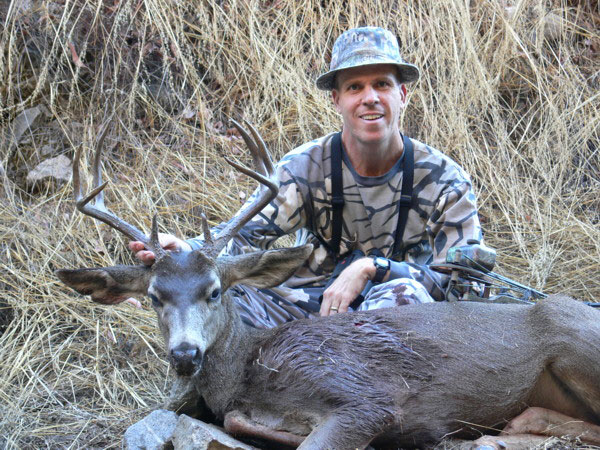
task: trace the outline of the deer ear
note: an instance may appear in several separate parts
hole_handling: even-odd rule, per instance
[[[103,268],[88,268],[72,270],[61,269],[54,272],[62,282],[81,294],[91,296],[92,300],[98,303],[111,305],[119,303],[133,296],[146,295],[149,283],[151,271],[150,267],[146,266],[115,266]]]
[[[234,285],[239,283],[262,288],[272,287],[281,284],[291,276],[306,260],[312,252],[313,248],[312,243],[300,247],[277,249],[250,253],[233,256],[224,256],[216,259],[221,276],[221,283],[223,291]]]

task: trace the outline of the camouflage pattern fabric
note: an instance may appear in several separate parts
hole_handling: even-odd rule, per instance
[[[232,295],[238,306],[241,317],[244,323],[256,328],[271,328],[293,320],[316,317],[319,311],[319,297],[324,291],[324,287],[312,287],[291,289],[284,287],[272,289],[258,289],[248,286],[234,286],[231,291]],[[373,286],[364,300],[357,309],[362,311],[387,307],[401,306],[407,304],[425,303],[435,301],[423,284],[411,278],[397,278],[386,282]]]
[[[368,255],[376,252],[392,260],[391,280],[401,279],[413,292],[404,296],[412,301],[443,300],[447,277],[428,269],[427,264],[443,262],[447,251],[451,246],[464,245],[470,239],[482,240],[481,230],[477,214],[476,200],[469,177],[454,161],[437,150],[413,139],[415,165],[414,170],[413,205],[409,213],[400,253],[392,256],[402,181],[401,160],[386,174],[376,177],[364,177],[357,173],[344,153],[342,167],[345,204],[344,208],[340,255],[333,255],[330,249],[332,235],[331,218],[331,134],[300,146],[283,157],[276,167],[276,175],[280,190],[277,197],[241,229],[237,236],[229,242],[224,252],[232,255],[271,247],[280,236],[296,233],[296,244],[312,243],[315,249],[305,264],[283,285],[273,289],[258,290],[244,286],[234,288],[234,296],[240,305],[244,321],[254,326],[269,327],[300,318],[318,314],[319,306],[318,299],[333,270],[337,257],[358,248]],[[387,304],[397,303],[392,291],[399,295],[398,282],[390,283]],[[203,240],[201,236],[187,241],[194,248],[199,248]],[[378,303],[365,301],[365,309]],[[377,290],[379,296],[386,286],[381,285]],[[430,294],[427,299],[422,292]],[[222,225],[211,231],[216,232]]]

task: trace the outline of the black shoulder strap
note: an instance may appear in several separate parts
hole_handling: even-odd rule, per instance
[[[343,190],[342,165],[342,154],[341,131],[333,136],[331,146],[331,169],[332,191],[332,234],[331,247],[336,258],[339,253],[342,232],[343,212],[344,203]]]
[[[404,151],[403,172],[403,176],[401,192],[401,197],[399,203],[398,222],[396,230],[393,253],[394,257],[397,254],[402,245],[402,241],[404,232],[408,218],[408,214],[412,203],[412,199],[414,172],[414,153],[412,141],[408,137],[403,136]]]

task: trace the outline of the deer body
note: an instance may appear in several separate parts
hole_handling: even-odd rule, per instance
[[[488,304],[463,302],[421,304],[291,322],[275,329],[257,331],[242,324],[237,307],[226,291],[237,283],[263,288],[281,284],[311,255],[312,246],[254,252],[236,256],[217,256],[229,238],[278,192],[267,178],[272,168],[264,144],[253,129],[254,141],[236,124],[251,150],[262,175],[240,168],[270,188],[214,240],[209,239],[205,249],[184,253],[166,252],[159,246],[155,220],[151,239],[105,209],[101,196],[100,145],[95,160],[96,188],[84,198],[79,185],[78,153],[75,158],[74,179],[77,207],[83,212],[105,222],[134,239],[141,240],[158,255],[153,266],[128,266],[56,271],[61,281],[99,303],[115,304],[131,296],[149,295],[157,314],[170,362],[182,382],[194,388],[185,392],[186,400],[201,397],[214,414],[223,417],[236,410],[268,428],[306,437],[301,448],[361,449],[372,442],[395,447],[433,444],[447,434],[503,425],[529,406],[539,406],[600,425],[600,312],[566,297],[552,296],[534,306]],[[92,207],[88,203],[95,197],[100,197]],[[205,237],[210,235],[204,220]]]
[[[540,406],[600,425],[600,312],[566,297],[552,296],[534,306],[489,304],[464,302],[412,305],[291,322],[275,329],[255,330],[242,323],[233,300],[224,291],[218,301],[206,299],[215,281],[234,277],[208,260],[204,269],[198,270],[197,263],[207,258],[192,253],[157,262],[154,268],[129,268],[147,271],[148,292],[161,296],[162,307],[155,306],[173,367],[186,378],[213,413],[222,418],[231,411],[239,411],[261,425],[307,437],[301,448],[362,448],[374,440],[381,445],[411,446],[433,444],[447,434],[501,426],[529,406]],[[285,265],[281,258],[295,259],[295,265],[311,252],[309,246],[246,255],[247,260],[235,270],[239,281],[265,286],[278,280],[248,279],[248,272],[266,271],[265,262],[279,268]],[[92,277],[106,279],[107,269],[83,269],[89,289]],[[184,357],[177,361],[177,349],[197,347],[202,358]],[[75,271],[60,271],[59,276],[70,285]],[[169,306],[189,316],[187,321],[170,311]],[[174,278],[172,263],[178,266],[180,274]],[[196,273],[196,280],[186,278],[182,273]]]
[[[247,334],[240,322],[237,340],[239,346],[224,353],[219,349],[209,353],[211,364],[200,371],[198,387],[208,406],[223,417],[230,410],[239,410],[259,423],[303,435],[314,432],[313,444],[318,448],[349,448],[365,446],[375,438],[381,443],[409,446],[436,442],[448,433],[470,429],[469,424],[490,427],[502,425],[529,406],[542,406],[582,420],[600,423],[600,369],[593,363],[600,353],[600,313],[565,297],[553,297],[533,307],[514,305],[488,305],[477,303],[438,303],[340,315],[334,317],[293,322],[276,329]],[[597,340],[582,354],[582,342],[573,328],[573,321],[564,319],[565,311]],[[229,379],[238,379],[225,392],[219,379],[226,366]],[[334,431],[320,430],[327,423],[335,424]],[[581,366],[587,353],[589,365]],[[311,449],[309,436],[306,446]]]

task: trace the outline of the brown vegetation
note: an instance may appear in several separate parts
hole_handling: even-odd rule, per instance
[[[398,33],[406,59],[421,66],[423,78],[409,89],[410,102],[403,119],[406,133],[442,150],[460,162],[476,182],[487,243],[499,250],[499,272],[548,292],[564,292],[581,299],[600,301],[600,33],[600,12],[596,1],[379,1],[347,2],[275,0],[271,1],[65,0],[23,0],[0,4],[0,201],[0,447],[118,447],[123,430],[163,400],[168,372],[154,318],[146,303],[141,311],[126,304],[113,308],[99,307],[63,288],[53,274],[53,269],[103,265],[132,261],[121,236],[73,211],[71,185],[60,180],[28,183],[27,174],[42,161],[62,154],[72,159],[75,147],[91,148],[103,122],[114,113],[113,129],[107,139],[105,170],[112,183],[106,193],[111,209],[147,231],[153,214],[159,212],[163,229],[185,237],[200,231],[200,212],[204,209],[212,225],[232,215],[253,186],[233,173],[219,155],[246,159],[242,143],[228,125],[228,117],[243,117],[257,125],[273,152],[279,156],[302,142],[340,128],[340,122],[326,94],[316,90],[313,79],[325,69],[334,38],[347,27],[377,23]],[[23,123],[23,112],[37,107],[34,121]]]

